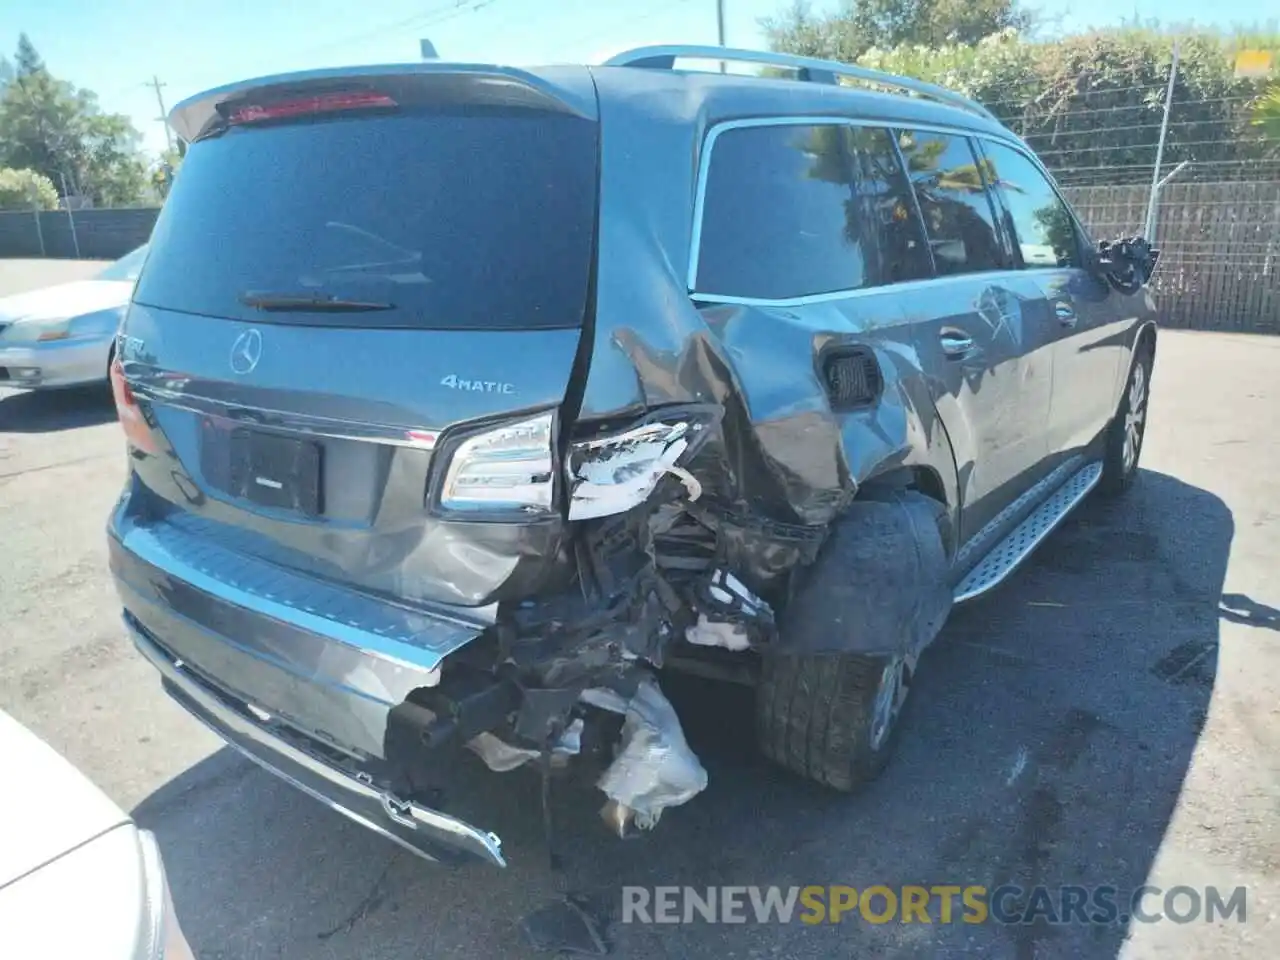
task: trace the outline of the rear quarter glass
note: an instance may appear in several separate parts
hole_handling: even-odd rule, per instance
[[[594,120],[524,109],[471,109],[467,113],[418,110],[374,115],[347,114],[233,128],[191,146],[153,232],[150,256],[135,295],[140,304],[176,311],[254,322],[437,329],[525,329],[580,326],[585,312],[594,238],[598,128]],[[392,303],[393,309],[362,313],[264,312],[241,301],[250,291]]]

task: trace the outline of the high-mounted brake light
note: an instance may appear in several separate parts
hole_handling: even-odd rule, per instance
[[[142,412],[130,387],[124,376],[122,364],[119,358],[114,358],[110,367],[110,381],[118,417],[127,440],[132,447],[147,453],[156,453],[156,447],[150,430],[143,417]]]
[[[266,104],[250,104],[238,107],[228,117],[228,123],[238,124],[337,111],[397,106],[396,100],[384,94],[372,92],[346,92],[342,93],[323,94],[310,97]]]

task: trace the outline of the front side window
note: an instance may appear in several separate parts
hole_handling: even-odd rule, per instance
[[[899,143],[924,221],[938,274],[943,276],[1004,269],[1008,266],[996,227],[981,168],[968,139],[960,135],[908,130],[899,132]]]
[[[1070,212],[1041,170],[1020,151],[992,142],[985,142],[983,148],[988,160],[992,184],[1001,201],[1007,217],[1007,232],[1013,237],[1024,267],[1075,267],[1080,265],[1079,239]]]
[[[927,275],[927,259],[888,132],[836,124],[774,125],[727,129],[715,138],[706,176],[701,234],[694,288],[702,295],[775,300],[855,290]]]

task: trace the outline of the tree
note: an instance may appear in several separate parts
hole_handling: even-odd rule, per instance
[[[906,45],[974,44],[986,37],[1003,31],[1026,32],[1034,25],[1035,15],[1017,5],[1017,0],[845,0],[835,12],[815,16],[807,0],[797,0],[790,9],[778,17],[765,19],[762,23],[772,48],[792,53],[854,62],[872,48],[885,49]]]
[[[1175,32],[1150,25],[1120,27],[1037,42],[1012,26],[974,42],[914,43],[866,48],[857,60],[862,66],[926,80],[963,93],[985,104],[1004,123],[1027,140],[1064,184],[1151,182],[1174,38],[1180,43],[1180,62],[1163,165],[1169,168],[1185,160],[1191,162],[1181,179],[1217,179],[1274,175],[1275,162],[1260,163],[1278,152],[1264,124],[1252,125],[1248,104],[1262,91],[1260,80],[1234,78],[1232,48],[1242,43],[1256,49],[1276,46],[1264,36],[1226,36],[1207,30],[1189,29]],[[848,51],[862,46],[865,37],[849,19],[815,18],[804,8],[793,8],[792,29],[781,41],[806,53],[848,60]]]
[[[161,155],[159,160],[152,168],[150,172],[150,181],[157,194],[162,201],[166,198],[179,168],[185,155],[185,151],[182,147],[183,140],[178,139],[178,149],[167,149]]]
[[[26,33],[20,33],[15,60],[17,69],[16,74],[20,78],[33,76],[46,70],[45,65]]]
[[[18,44],[13,80],[0,88],[0,166],[33,169],[60,186],[65,181],[67,191],[87,196],[99,206],[127,205],[138,201],[145,186],[145,170],[138,152],[140,136],[126,116],[102,112],[95,94],[52,76],[25,34]]]
[[[1280,83],[1269,89],[1254,106],[1251,119],[1252,124],[1260,129],[1263,137],[1267,140],[1273,150],[1280,150]]]
[[[12,169],[0,168],[0,210],[29,210],[35,208],[46,210],[58,209],[58,193],[52,182],[46,177],[30,169]]]

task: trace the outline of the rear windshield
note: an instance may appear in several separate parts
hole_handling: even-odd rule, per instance
[[[350,115],[261,127],[238,127],[190,147],[152,234],[151,251],[134,299],[148,306],[256,322],[443,329],[564,327],[582,324],[591,264],[595,216],[597,127],[594,122],[559,114],[472,107],[463,115],[419,112],[359,118]],[[297,300],[328,298],[377,304],[380,309],[351,312],[298,310]],[[269,311],[242,302],[246,296],[260,304],[272,298],[293,298],[294,309]]]

